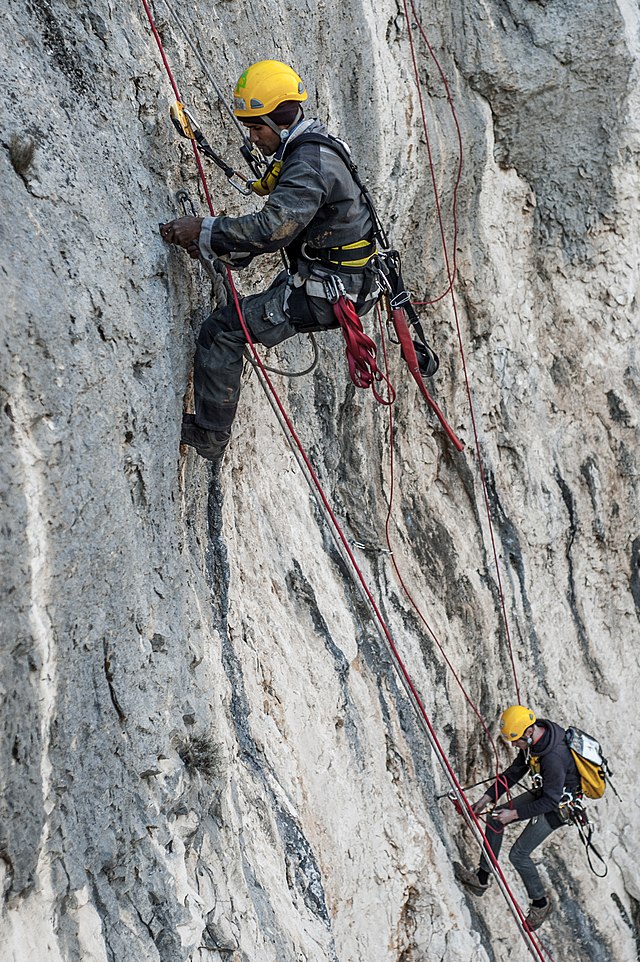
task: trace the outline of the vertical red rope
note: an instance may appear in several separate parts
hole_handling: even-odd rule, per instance
[[[182,101],[179,89],[168,62],[162,41],[156,26],[154,18],[149,5],[148,0],[141,0],[153,35],[170,83],[177,101]],[[191,138],[191,143],[196,163],[199,173],[204,192],[205,198],[211,214],[213,215],[214,211],[207,184],[201,158],[198,151],[195,139]]]
[[[520,702],[520,691],[516,666],[512,643],[496,543],[491,515],[489,499],[469,378],[454,287],[454,271],[451,267],[431,148],[422,93],[420,85],[419,73],[412,31],[412,21],[409,15],[409,6],[406,0],[402,0],[408,27],[408,35],[413,66],[423,125],[443,253],[449,284],[447,293],[450,294],[469,407],[485,509],[489,530],[502,614],[515,688],[517,701]],[[414,1],[410,0],[412,14],[419,31],[440,71],[440,75],[444,80],[444,75],[425,33],[415,8]],[[460,130],[448,86],[445,82],[450,108],[456,119],[456,126],[460,136]],[[457,236],[457,225],[454,230],[454,243]]]

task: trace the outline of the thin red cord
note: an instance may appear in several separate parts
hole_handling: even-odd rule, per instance
[[[501,607],[517,700],[520,702],[520,692],[516,666],[511,637],[497,549],[493,527],[487,487],[468,373],[454,288],[454,275],[451,268],[439,196],[426,119],[412,30],[412,22],[409,16],[407,0],[402,0],[408,25],[408,35],[415,78],[423,124],[443,252],[449,283],[449,290],[455,321],[460,354],[464,376],[484,501],[491,542]],[[415,4],[411,1],[411,9],[415,23],[433,58],[437,62],[416,11]],[[455,115],[455,109],[447,86],[451,111]],[[438,63],[442,77],[443,73]],[[456,116],[456,125],[459,130]]]
[[[393,511],[395,484],[395,464],[393,438],[393,410],[389,407],[388,423],[389,469],[389,488],[387,500],[387,512],[385,522],[385,532],[386,542],[397,579],[405,595],[439,650],[443,659],[456,682],[466,701],[476,716],[489,740],[495,755],[497,774],[499,770],[499,759],[497,745],[479,709],[470,696],[438,637],[418,604],[415,600],[408,588],[396,560],[391,539],[390,524]],[[381,310],[379,304],[376,307],[381,339],[386,378],[390,378],[386,340]]]
[[[445,291],[434,299],[422,301],[411,301],[418,306],[429,306],[439,302],[452,292],[457,272],[457,238],[458,234],[457,211],[457,203],[458,191],[461,181],[463,162],[463,148],[461,131],[447,79],[417,16],[413,0],[411,6],[415,21],[421,33],[430,55],[438,71],[447,94],[447,98],[456,130],[458,142],[458,165],[454,185],[452,203],[453,243],[453,266],[451,272],[447,262],[447,269],[449,284]],[[440,215],[439,198],[427,129],[425,110],[420,88],[419,76],[406,0],[403,0],[405,15],[409,28],[408,32],[414,70],[425,136],[434,191],[434,195],[440,222],[441,233],[443,234],[442,220]],[[445,260],[447,260],[447,251],[444,247]]]

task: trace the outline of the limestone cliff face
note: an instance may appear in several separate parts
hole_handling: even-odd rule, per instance
[[[1,41],[8,69],[2,108],[2,351],[0,356],[2,536],[0,955],[14,962],[406,962],[529,959],[496,887],[478,903],[455,885],[451,859],[476,859],[471,839],[443,794],[448,787],[255,376],[247,373],[233,444],[219,480],[193,453],[180,458],[177,440],[198,326],[210,307],[209,281],[200,267],[161,243],[156,224],[178,214],[174,192],[185,187],[204,210],[191,156],[167,121],[171,93],[140,5],[68,0],[6,0]],[[608,749],[622,803],[609,796],[589,808],[610,870],[604,881],[590,875],[573,828],[548,842],[543,867],[557,906],[542,935],[554,959],[630,962],[637,957],[640,911],[637,706],[640,528],[638,521],[639,21],[637,5],[624,0],[438,0],[416,8],[449,81],[465,144],[458,208],[456,296],[522,697],[543,715],[596,733]],[[271,55],[295,64],[309,85],[309,108],[349,142],[405,260],[406,279],[419,299],[437,298],[447,285],[403,6],[394,0],[346,5],[228,0],[197,5],[173,2],[226,91],[246,64]],[[423,314],[442,363],[433,390],[467,447],[456,456],[403,373],[394,347],[396,486],[391,530],[396,561],[471,697],[491,723],[515,696],[450,297]],[[492,754],[441,655],[401,591],[383,542],[388,475],[387,413],[349,383],[340,336],[328,334],[313,376],[275,381],[354,548],[441,739],[463,783],[491,773]],[[238,162],[232,128],[161,0],[154,8],[177,81],[221,152]],[[450,253],[457,139],[439,74],[417,38],[430,140]],[[235,214],[256,207],[211,172],[215,207]],[[270,353],[270,364],[299,369],[308,359],[303,340]],[[267,257],[237,281],[245,294],[268,282],[278,261]],[[505,857],[505,870],[524,904],[525,896]]]

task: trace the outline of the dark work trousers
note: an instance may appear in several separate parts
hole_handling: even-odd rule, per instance
[[[528,895],[531,900],[543,898],[545,894],[543,886],[538,870],[531,857],[532,852],[560,826],[552,824],[546,815],[539,815],[530,820],[509,851],[509,859],[523,880]],[[489,847],[497,859],[501,849],[504,831],[509,829],[511,825],[505,826],[492,817],[488,817],[485,833]],[[491,870],[488,857],[483,853],[479,867],[487,872]],[[533,793],[528,792],[518,797],[523,801],[530,801],[538,797]],[[554,820],[556,813],[551,813]]]
[[[231,304],[213,312],[203,323],[197,342],[194,366],[195,415],[197,425],[211,431],[228,431],[234,419],[239,398],[243,359],[246,341],[235,306]],[[338,326],[331,305],[326,299],[307,295],[304,287],[293,288],[288,273],[283,270],[266,291],[245,297],[242,301],[243,316],[252,339],[268,347],[275,346],[298,333],[327,330]],[[364,313],[362,304],[358,301],[355,306],[359,313]]]

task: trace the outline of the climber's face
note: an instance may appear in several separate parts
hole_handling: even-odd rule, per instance
[[[244,122],[247,128],[249,138],[252,144],[255,144],[265,156],[272,156],[276,151],[280,145],[280,138],[278,134],[265,124],[250,120]]]

